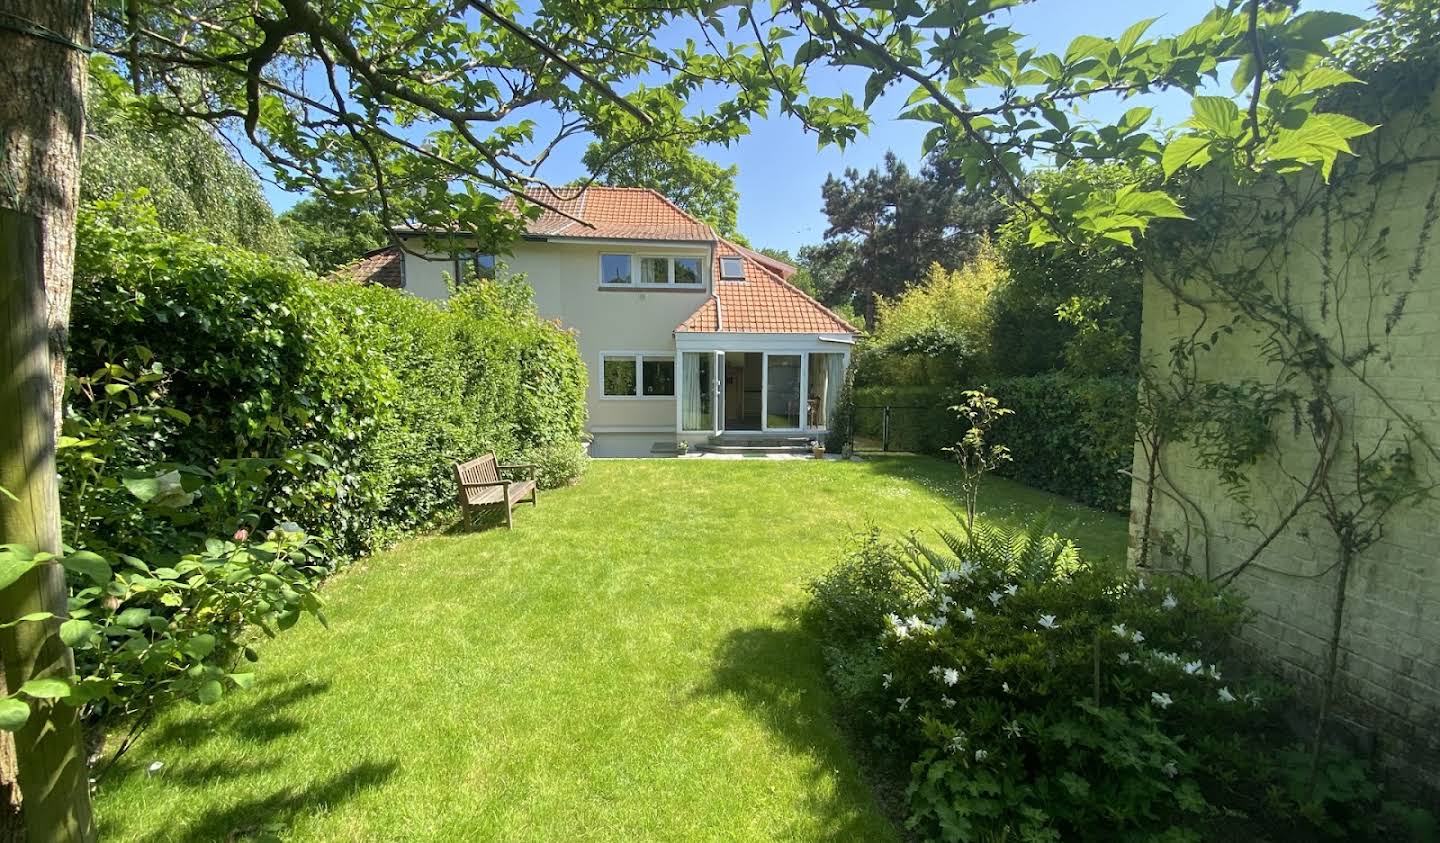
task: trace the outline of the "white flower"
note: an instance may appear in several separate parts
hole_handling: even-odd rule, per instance
[[[908,637],[910,630],[909,625],[895,614],[886,614],[885,618],[891,630],[897,637],[902,639]]]
[[[998,605],[1005,595],[998,591],[993,591],[989,593],[988,597],[992,605]]]
[[[1007,682],[1002,682],[1002,689],[1006,694],[1010,693],[1010,687]]]
[[[1219,700],[1227,703],[1236,701],[1236,698],[1228,687],[1222,687],[1217,693]]]
[[[1173,593],[1169,592],[1168,591],[1160,606],[1166,610],[1172,610],[1179,604]]]
[[[974,757],[977,762],[985,760],[988,756],[988,752],[983,749],[977,749],[974,754]]]
[[[1134,631],[1131,639],[1134,643],[1138,644],[1144,642],[1145,638],[1143,634],[1138,630]]]
[[[1020,738],[1022,735],[1022,730],[1017,721],[1013,720],[1005,726],[1004,729],[1012,738]]]
[[[943,707],[947,708],[952,708],[957,703],[953,699],[947,696],[942,696],[941,701]]]
[[[1144,592],[1148,590],[1148,585],[1144,579],[1138,579],[1135,584],[1134,589],[1139,592]]]
[[[1129,638],[1130,632],[1124,623],[1119,623],[1112,626],[1112,632],[1116,635],[1122,638]]]
[[[1040,626],[1051,630],[1058,629],[1060,625],[1056,622],[1056,616],[1052,614],[1042,614],[1039,619]]]
[[[1161,767],[1162,772],[1170,778],[1174,778],[1178,773],[1178,767],[1174,760],[1167,760]]]
[[[1195,675],[1201,672],[1203,668],[1202,662],[1197,660],[1197,661],[1188,662],[1182,667],[1186,674],[1191,675]]]
[[[903,712],[907,707],[910,701],[911,697],[906,697],[904,698],[897,698],[898,710]]]
[[[973,621],[977,618],[973,609],[968,607],[962,611],[962,615],[966,620]]]
[[[1013,583],[1006,586],[1005,589],[1006,593],[1010,596],[1015,596],[1018,590],[1018,585]]]
[[[947,619],[942,615],[931,618],[928,622],[929,628],[937,630],[944,627],[947,623]]]
[[[1167,708],[1174,702],[1168,693],[1164,693],[1152,692],[1151,697],[1151,702],[1156,705],[1162,708]]]
[[[1218,681],[1221,679],[1221,675],[1216,665],[1210,665],[1208,669],[1208,673],[1211,679]]]
[[[883,673],[882,676],[883,683],[882,687],[887,689],[890,687],[893,679],[893,673]]]
[[[947,686],[952,686],[956,685],[959,679],[959,672],[953,668],[945,668],[942,679]]]
[[[1121,664],[1127,664],[1130,662],[1131,658],[1130,654],[1127,652],[1122,652],[1118,654],[1118,659]]]
[[[162,761],[153,761],[147,768],[147,775],[153,776],[159,773],[166,764]]]
[[[947,746],[948,750],[953,753],[957,753],[963,751],[966,746],[966,739],[965,735],[962,731],[952,738]]]

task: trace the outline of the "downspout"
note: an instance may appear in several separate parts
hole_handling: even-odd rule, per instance
[[[723,312],[720,299],[717,292],[712,292],[716,307],[717,332],[723,331]]]

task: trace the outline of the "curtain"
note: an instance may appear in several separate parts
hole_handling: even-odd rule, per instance
[[[843,354],[828,354],[827,359],[827,372],[824,399],[825,415],[824,422],[827,429],[834,430],[840,402],[840,395],[845,373],[845,358]]]
[[[702,382],[701,373],[702,353],[687,352],[682,354],[683,371],[682,422],[683,429],[694,431],[707,429],[707,421],[703,416],[703,397],[708,385]]]

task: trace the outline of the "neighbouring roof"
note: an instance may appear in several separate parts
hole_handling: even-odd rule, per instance
[[[357,259],[334,270],[332,275],[363,284],[374,284],[397,289],[404,287],[403,264],[403,255],[398,247],[392,245],[374,250]]]
[[[796,267],[777,259],[738,244],[732,244],[739,253],[754,260],[763,266],[780,275],[782,279],[787,281],[799,271]]]
[[[720,239],[717,244],[713,268],[714,292],[701,306],[676,328],[677,332],[771,333],[858,333],[857,329],[783,278],[778,271],[770,268],[768,263],[781,263],[768,258],[763,264],[755,252]],[[744,280],[720,280],[720,258],[737,256],[743,260]]]
[[[586,188],[532,188],[526,193],[538,202],[542,201],[563,213],[544,208],[540,217],[528,223],[526,232],[528,236],[598,239],[661,240],[708,242],[717,240],[717,234],[711,227],[686,213],[656,191],[646,188],[623,188],[592,185]],[[506,198],[505,205],[513,211],[516,205],[514,198]]]

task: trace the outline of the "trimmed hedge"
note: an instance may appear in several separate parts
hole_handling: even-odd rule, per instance
[[[171,373],[166,402],[192,419],[161,445],[166,460],[204,465],[223,458],[307,455],[303,474],[276,480],[268,491],[269,513],[276,523],[291,520],[344,556],[360,554],[404,531],[431,521],[454,502],[450,463],[493,449],[504,459],[524,458],[563,443],[578,443],[583,433],[585,372],[573,336],[536,316],[525,286],[519,283],[476,285],[442,306],[395,291],[324,283],[270,258],[159,230],[152,213],[141,205],[105,203],[83,211],[79,225],[69,364],[79,372],[128,361],[143,347]]]
[[[1000,473],[1021,482],[1063,495],[1096,507],[1122,512],[1128,510],[1130,482],[1120,471],[1130,467],[1133,452],[1137,385],[1132,377],[1081,377],[1055,372],[1039,375],[992,379],[986,384],[1002,405],[1015,411],[996,425],[992,439],[1010,447],[1014,460]],[[871,387],[856,389],[856,403],[860,408],[884,406],[922,408],[892,411],[890,448],[936,454],[957,441],[963,432],[956,417],[947,408],[957,402],[959,389],[945,390],[927,387]],[[856,430],[861,437],[880,437],[881,410],[856,409]]]

